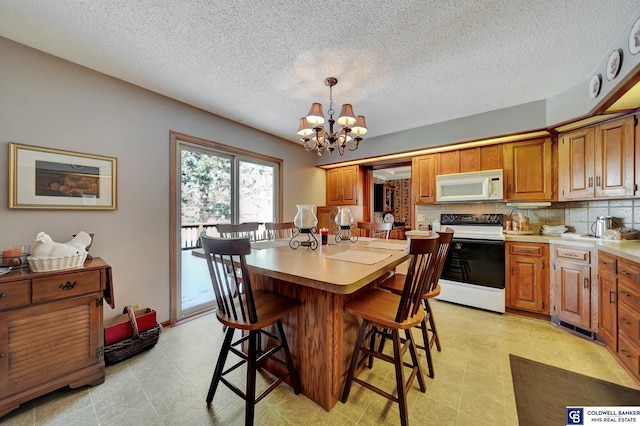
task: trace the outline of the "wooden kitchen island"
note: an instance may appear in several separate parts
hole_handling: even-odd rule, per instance
[[[253,250],[247,258],[253,287],[266,289],[299,300],[302,304],[298,310],[283,319],[283,325],[301,379],[302,393],[328,411],[335,405],[339,398],[355,343],[359,326],[357,318],[343,311],[344,304],[361,292],[376,285],[400,264],[407,260],[406,241],[375,240],[405,248],[401,250],[368,247],[372,239],[361,238],[357,243],[346,242],[318,247],[316,251],[301,247],[294,250],[287,246]],[[345,257],[354,251],[389,256],[373,264],[365,264],[325,258],[340,253]],[[267,368],[278,368],[277,364]]]

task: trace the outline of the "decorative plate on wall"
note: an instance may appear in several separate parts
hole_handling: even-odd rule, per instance
[[[634,55],[640,52],[640,17],[634,24],[631,29],[629,37],[628,44],[629,52]]]
[[[392,213],[386,213],[383,217],[383,221],[386,223],[393,223],[394,221],[394,217]]]
[[[594,99],[599,95],[601,87],[601,74],[595,74],[591,79],[589,85],[589,94],[591,99]]]
[[[614,79],[618,74],[620,70],[622,62],[622,53],[620,49],[618,49],[613,51],[610,55],[607,65],[606,75],[608,80]]]

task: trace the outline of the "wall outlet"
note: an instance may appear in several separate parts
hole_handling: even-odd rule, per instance
[[[426,220],[426,216],[422,214],[418,215],[417,216],[417,220],[421,222],[424,222]]]
[[[135,311],[142,309],[140,308],[140,304],[138,303],[133,303],[135,304],[130,304],[132,310]]]

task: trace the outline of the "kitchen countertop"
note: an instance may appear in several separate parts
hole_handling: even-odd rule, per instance
[[[640,240],[609,240],[592,237],[568,237],[537,235],[518,235],[506,234],[504,239],[508,242],[534,242],[588,247],[592,247],[629,260],[635,262],[640,263]]]

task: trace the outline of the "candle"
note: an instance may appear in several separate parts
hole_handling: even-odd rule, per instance
[[[19,248],[4,248],[6,249],[2,249],[2,257],[6,259],[15,257],[19,257],[21,254],[21,249]]]

